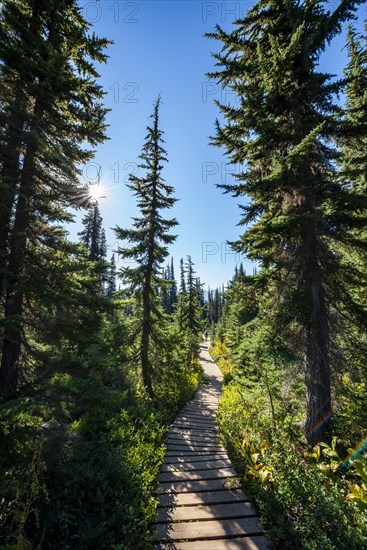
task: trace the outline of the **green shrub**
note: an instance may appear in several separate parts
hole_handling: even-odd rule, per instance
[[[367,465],[365,456],[356,461],[357,469],[350,463],[349,468],[342,467],[343,459],[333,454],[338,446],[335,441],[334,448],[321,447],[315,451],[319,458],[308,452],[301,421],[304,415],[304,404],[298,400],[299,386],[297,379],[287,385],[287,392],[279,383],[283,380],[273,376],[268,382],[272,398],[272,406],[266,386],[261,376],[254,379],[243,376],[238,370],[233,372],[233,381],[224,387],[224,393],[220,401],[218,419],[223,439],[238,473],[242,479],[245,490],[258,510],[268,535],[276,549],[339,549],[358,550],[367,546],[367,511],[364,506]],[[334,425],[341,425],[344,420],[340,417]],[[343,414],[349,419],[346,407]],[[345,441],[339,448],[345,449]],[[350,419],[345,425],[352,425]],[[218,346],[213,346],[213,350],[218,350]]]

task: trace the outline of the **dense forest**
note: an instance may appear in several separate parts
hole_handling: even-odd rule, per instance
[[[203,377],[198,355],[204,330],[210,334],[210,352],[225,377],[217,419],[222,439],[244,487],[256,508],[275,548],[361,549],[367,546],[367,381],[365,360],[367,352],[367,43],[352,24],[358,0],[340,0],[329,7],[319,0],[260,0],[227,32],[219,26],[205,38],[217,51],[209,78],[234,92],[238,100],[234,105],[217,101],[218,115],[210,145],[221,148],[228,161],[244,167],[231,184],[222,184],[223,191],[243,200],[238,223],[244,230],[231,247],[258,266],[250,276],[240,262],[228,284],[206,292],[189,249],[176,268],[169,249],[180,230],[179,221],[169,214],[176,202],[174,184],[163,177],[168,159],[160,115],[164,107],[160,95],[153,103],[139,157],[139,175],[132,173],[127,186],[136,203],[138,215],[115,226],[116,250],[110,252],[96,190],[80,181],[83,167],[107,138],[105,93],[99,82],[98,66],[108,63],[109,39],[96,36],[76,0],[4,0],[0,5],[0,293],[1,324],[0,409],[0,549],[151,549],[151,524],[155,520],[157,476],[164,457],[167,429],[183,405],[194,395]],[[347,64],[340,78],[319,71],[320,56],[347,25]],[[78,211],[83,213],[78,243],[69,238],[69,226]]]

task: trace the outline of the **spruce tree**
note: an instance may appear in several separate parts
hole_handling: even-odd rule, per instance
[[[172,282],[169,292],[170,296],[170,313],[172,314],[174,311],[178,298],[177,285],[175,277],[174,266],[173,258],[171,258],[170,278]]]
[[[185,273],[184,262],[183,258],[181,258],[180,261],[180,292],[185,294],[186,290]]]
[[[93,201],[86,214],[82,220],[83,230],[78,234],[82,243],[86,248],[88,255],[88,259],[91,264],[91,269],[94,273],[95,283],[92,292],[97,292],[102,295],[106,293],[106,288],[108,284],[107,245],[105,231],[103,227],[103,222],[97,201]]]
[[[168,245],[175,241],[175,237],[168,232],[178,223],[175,219],[166,219],[162,217],[162,211],[173,207],[176,200],[172,195],[173,187],[167,185],[162,177],[163,163],[167,161],[166,154],[164,147],[163,132],[159,127],[159,110],[162,98],[158,97],[154,105],[153,124],[147,128],[147,134],[140,158],[142,162],[138,167],[145,171],[145,175],[140,177],[131,174],[129,187],[137,198],[138,206],[141,214],[139,218],[134,218],[133,229],[115,228],[116,235],[121,240],[127,240],[129,244],[124,247],[119,248],[118,252],[123,259],[133,259],[138,267],[123,268],[121,274],[122,279],[128,284],[135,297],[138,314],[139,351],[144,386],[149,396],[153,397],[151,352],[152,344],[160,345],[164,339],[164,332],[160,330],[162,323],[162,313],[159,302],[158,290],[165,284],[161,271],[161,265],[168,254]]]
[[[348,180],[352,186],[357,187],[362,194],[367,192],[367,131],[366,127],[367,113],[367,40],[365,36],[359,36],[351,26],[348,31],[348,40],[347,45],[349,57],[349,61],[345,70],[346,84],[344,90],[346,97],[346,102],[342,127],[342,156],[341,160],[342,168],[342,177]]]
[[[25,333],[24,306],[31,292],[38,291],[39,297],[43,296],[44,287],[35,288],[32,282],[32,271],[37,268],[38,259],[57,248],[62,232],[56,225],[72,219],[65,207],[74,203],[80,194],[79,165],[92,158],[93,154],[84,144],[96,145],[104,140],[106,109],[99,103],[104,93],[96,81],[98,75],[92,63],[105,61],[104,49],[109,42],[88,34],[89,25],[83,18],[76,0],[19,0],[15,2],[4,1],[2,6],[0,63],[2,74],[12,78],[7,85],[13,87],[7,102],[15,98],[15,113],[7,107],[1,110],[7,114],[7,129],[2,135],[3,148],[1,189],[5,189],[6,203],[1,220],[3,247],[5,242],[5,267],[2,272],[6,277],[1,289],[5,296],[4,321],[0,375],[0,392],[6,396],[14,394],[18,384],[21,368],[20,361],[21,347],[26,337]],[[7,152],[14,147],[14,154],[10,158]],[[9,225],[9,213],[13,221]]]
[[[198,342],[202,328],[202,318],[203,310],[201,306],[201,287],[198,289],[197,279],[195,276],[194,265],[190,256],[188,256],[185,266],[186,279],[185,284],[185,292],[180,292],[178,302],[176,314],[179,329],[185,336],[187,351],[187,360],[189,366],[198,348]]]
[[[115,254],[112,254],[108,270],[107,278],[107,282],[106,293],[107,298],[113,298],[116,292],[116,275],[117,271],[116,267]]]
[[[339,108],[333,98],[342,85],[317,69],[320,56],[326,45],[340,31],[342,23],[350,18],[357,3],[353,0],[342,2],[333,13],[328,12],[321,2],[313,1],[301,3],[295,0],[262,0],[255,5],[242,20],[236,22],[236,29],[228,33],[219,28],[209,36],[222,42],[222,52],[214,55],[219,69],[209,75],[238,94],[239,106],[219,105],[226,124],[217,123],[214,144],[225,148],[231,163],[245,165],[244,170],[233,185],[224,185],[225,190],[236,196],[247,195],[252,202],[243,207],[242,225],[251,225],[233,247],[262,265],[262,276],[276,286],[277,302],[280,313],[278,322],[297,323],[303,336],[300,352],[304,358],[307,415],[305,432],[311,446],[321,440],[330,441],[331,395],[330,372],[332,328],[329,320],[339,299],[353,304],[353,298],[348,290],[348,275],[342,267],[339,244],[353,244],[347,229],[353,222],[353,212],[358,206],[349,188],[340,184],[336,165],[339,155],[330,142],[337,137]]]
[[[89,260],[94,262],[106,260],[106,250],[104,230],[102,224],[103,223],[98,204],[93,204],[88,210],[82,220],[83,230],[78,234],[88,253]]]

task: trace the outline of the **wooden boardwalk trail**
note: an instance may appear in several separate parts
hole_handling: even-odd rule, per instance
[[[204,370],[204,380],[195,396],[181,411],[170,428],[166,446],[166,454],[159,480],[159,503],[157,511],[157,520],[153,527],[153,550],[235,550],[239,549],[264,550],[270,547],[254,510],[237,482],[233,483],[236,474],[225,450],[220,443],[215,417],[221,392],[222,378],[221,372],[209,355],[207,345],[201,345],[200,360]]]

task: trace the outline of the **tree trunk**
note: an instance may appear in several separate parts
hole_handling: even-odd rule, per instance
[[[332,414],[331,405],[330,372],[329,357],[329,331],[327,310],[324,295],[321,285],[314,282],[309,289],[311,296],[313,312],[313,325],[307,330],[306,337],[306,345],[305,364],[307,391],[306,396],[307,413],[306,428],[306,436],[311,448],[320,441],[330,443],[331,439],[331,427],[330,422]]]
[[[154,396],[152,385],[150,369],[149,352],[150,326],[148,318],[144,317],[142,330],[141,349],[141,358],[142,374],[144,386],[150,398],[153,398]]]
[[[0,193],[1,197],[0,210],[0,301],[6,292],[5,279],[5,272],[7,260],[8,242],[13,205],[16,196],[19,174],[19,169],[22,140],[22,134],[25,118],[21,111],[21,91],[18,85],[14,102],[7,123],[8,128],[2,155],[2,167],[0,177]]]
[[[24,285],[22,279],[29,228],[32,203],[35,156],[37,148],[37,138],[34,132],[27,147],[24,161],[18,198],[16,206],[14,225],[11,238],[9,256],[5,312],[4,318],[5,326],[3,337],[0,373],[0,393],[6,397],[12,396],[16,391],[19,380],[19,361],[21,349],[23,325],[22,321]],[[42,109],[36,107],[35,114],[41,115]]]
[[[305,354],[306,398],[307,415],[306,422],[306,434],[307,440],[311,447],[321,441],[328,443],[331,441],[331,429],[330,422],[332,414],[331,407],[331,393],[329,355],[329,321],[328,310],[322,282],[321,270],[319,265],[320,245],[316,236],[315,222],[311,221],[303,227],[304,255],[304,273],[305,299],[308,317],[305,324],[306,337]]]

